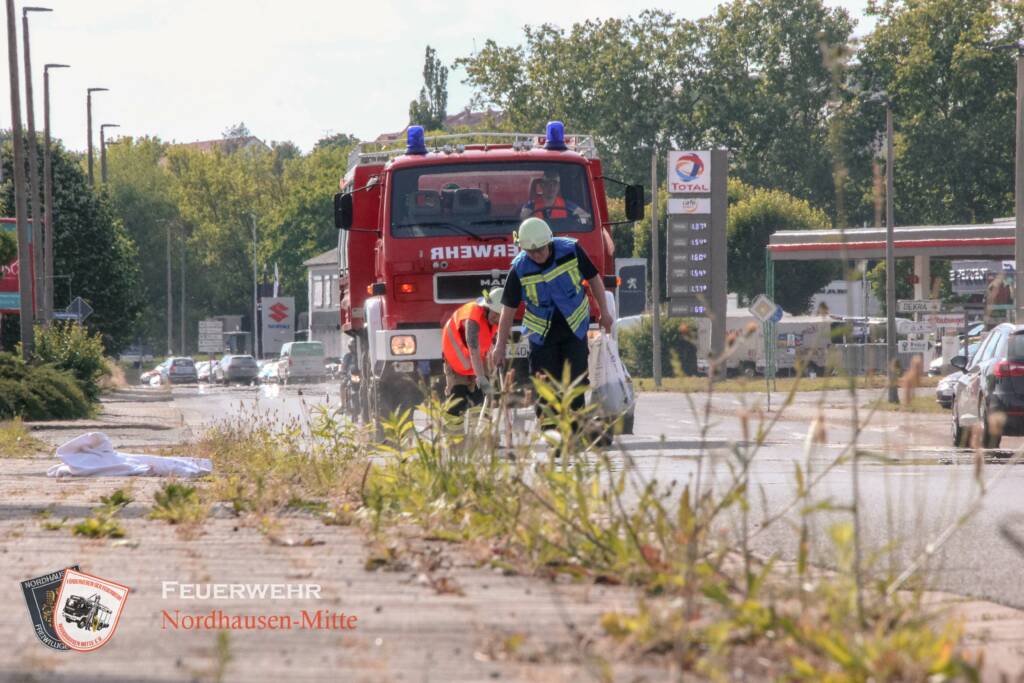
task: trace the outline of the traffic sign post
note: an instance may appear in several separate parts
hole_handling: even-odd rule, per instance
[[[202,353],[217,353],[223,349],[223,321],[217,319],[199,320],[198,327],[198,351]]]
[[[897,307],[898,312],[903,313],[936,313],[940,311],[941,307],[941,300],[899,300]]]
[[[780,321],[783,309],[764,294],[760,294],[754,300],[748,309],[751,314],[761,322],[765,349],[765,370],[767,409],[771,411],[771,371],[770,367],[771,345],[775,341],[771,332],[772,323]]]

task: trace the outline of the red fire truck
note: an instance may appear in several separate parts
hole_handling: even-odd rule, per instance
[[[405,144],[396,147],[364,142],[353,151],[334,206],[339,238],[341,329],[357,341],[365,417],[378,417],[422,399],[422,387],[442,376],[441,328],[455,308],[492,287],[501,286],[518,248],[511,237],[527,210],[542,205],[542,180],[557,173],[562,210],[543,209],[555,234],[577,239],[604,277],[607,290],[615,289],[614,251],[605,193],[605,181],[625,185],[626,215],[630,222],[644,216],[644,188],[605,177],[591,136],[566,135],[560,122],[551,122],[545,134],[479,133],[424,138],[422,127],[410,126]],[[527,342],[515,332],[509,354],[525,358]],[[592,317],[598,312],[591,300]]]

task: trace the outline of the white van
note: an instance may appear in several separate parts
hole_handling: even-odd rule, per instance
[[[277,373],[278,379],[282,384],[300,380],[321,382],[326,380],[326,363],[323,343],[318,341],[308,342],[288,342],[282,346],[277,365]]]

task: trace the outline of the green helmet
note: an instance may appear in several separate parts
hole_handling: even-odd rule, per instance
[[[526,250],[538,249],[546,245],[550,244],[553,238],[552,232],[548,224],[542,219],[534,217],[530,217],[522,222],[514,238],[519,247]]]
[[[502,299],[504,288],[500,287],[497,287],[483,292],[483,297],[478,303],[483,306],[496,313],[501,313],[503,305],[502,303]]]

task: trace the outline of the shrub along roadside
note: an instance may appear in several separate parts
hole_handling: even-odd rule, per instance
[[[661,342],[662,372],[664,377],[671,377],[696,374],[696,347],[697,335],[695,322],[678,318],[662,319],[661,330]],[[650,316],[643,316],[640,325],[619,332],[619,349],[622,360],[633,377],[653,377],[653,328]],[[684,337],[683,329],[689,330]]]
[[[34,345],[33,360],[43,364],[51,364],[58,369],[70,372],[78,382],[83,393],[93,402],[98,398],[100,390],[99,381],[110,373],[104,357],[104,347],[99,333],[90,335],[87,329],[74,323],[53,321],[49,326],[35,326],[34,331]]]
[[[715,680],[728,680],[739,667],[754,678],[774,678],[764,670],[746,669],[755,658],[803,680],[958,680],[976,677],[972,664],[960,651],[958,628],[945,625],[922,605],[919,593],[886,593],[887,577],[866,581],[856,565],[852,523],[835,519],[836,508],[815,488],[822,476],[796,465],[795,507],[801,552],[797,566],[786,570],[747,551],[747,537],[772,525],[787,527],[792,519],[754,517],[746,473],[773,424],[747,425],[758,437],[728,453],[733,479],[706,485],[648,480],[632,465],[600,452],[586,456],[568,439],[572,422],[588,418],[570,413],[568,397],[559,403],[551,386],[536,386],[560,407],[557,417],[565,449],[561,460],[534,459],[531,443],[520,445],[512,461],[498,452],[499,429],[488,426],[478,435],[449,428],[439,403],[425,404],[426,426],[414,427],[410,413],[395,416],[384,425],[385,442],[373,444],[343,418],[321,411],[309,424],[291,423],[278,427],[265,420],[241,418],[208,431],[198,446],[201,455],[214,459],[214,476],[203,494],[233,503],[236,513],[260,518],[301,509],[321,516],[327,524],[361,521],[379,538],[415,523],[429,538],[470,542],[481,560],[502,571],[635,586],[646,596],[632,612],[608,613],[602,622],[605,632],[635,656],[667,655],[675,666]],[[815,572],[805,529],[811,525],[829,525],[836,572]],[[598,644],[589,655],[611,651]],[[848,462],[842,454],[831,467]]]
[[[73,375],[49,365],[29,365],[13,354],[0,353],[0,419],[19,417],[26,420],[75,419],[89,416],[92,411],[92,405]]]

